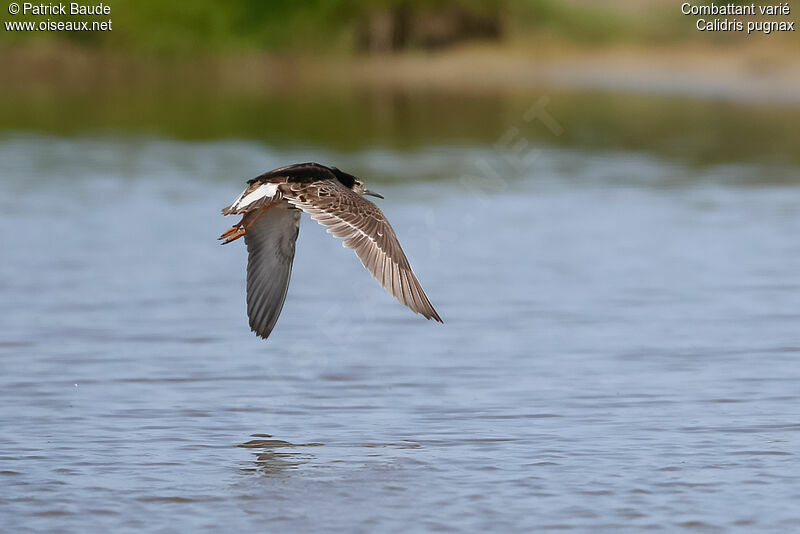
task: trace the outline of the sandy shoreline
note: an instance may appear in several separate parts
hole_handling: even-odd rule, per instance
[[[461,50],[438,56],[417,56],[399,57],[389,61],[371,60],[354,68],[354,75],[360,75],[373,84],[425,86],[455,90],[462,88],[481,90],[538,88],[542,86],[580,90],[617,91],[794,104],[800,102],[800,54],[792,54],[783,47],[754,46],[750,47],[709,47],[683,45],[666,48],[640,48],[562,49],[528,53],[500,54],[492,50]]]
[[[340,57],[280,56],[263,54],[149,60],[72,48],[48,49],[0,49],[0,60],[5,65],[2,86],[7,91],[47,90],[52,91],[90,91],[120,89],[166,88],[194,86],[196,90],[216,90],[248,92],[313,90],[364,86],[384,89],[435,90],[466,92],[520,91],[544,87],[672,95],[787,104],[800,103],[800,55],[785,47],[758,43],[745,46],[678,45],[660,48],[571,48],[554,46],[511,51],[502,48],[468,47],[435,54],[416,53],[382,56]]]

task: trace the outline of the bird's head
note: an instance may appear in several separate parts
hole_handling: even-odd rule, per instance
[[[368,190],[365,186],[363,181],[356,179],[353,188],[352,186],[352,190],[362,195],[367,195],[372,196],[383,199],[383,196],[375,192]]]
[[[344,172],[335,167],[331,167],[331,169],[339,181],[345,186],[350,188],[355,192],[362,195],[367,195],[377,197],[383,199],[383,196],[367,189],[363,181],[350,174]]]

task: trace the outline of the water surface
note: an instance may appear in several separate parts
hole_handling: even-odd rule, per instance
[[[344,149],[322,144],[275,145],[260,139],[177,140],[145,134],[55,135],[14,130],[0,138],[4,194],[0,198],[0,514],[8,531],[361,531],[695,531],[788,532],[800,527],[800,407],[800,241],[800,191],[795,155],[779,151],[776,158],[737,157],[716,145],[700,165],[690,157],[529,137],[523,151],[509,151],[510,145],[463,140],[399,147],[390,143]],[[288,302],[268,343],[248,332],[244,299],[245,252],[241,242],[221,248],[214,238],[232,223],[217,213],[255,172],[308,158],[354,170],[387,198],[379,204],[392,221],[414,268],[446,324],[426,322],[386,295],[353,256],[312,221],[303,221]]]

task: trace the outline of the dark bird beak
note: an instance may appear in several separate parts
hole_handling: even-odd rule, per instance
[[[363,195],[367,195],[372,196],[383,199],[385,198],[382,195],[372,191],[364,189],[366,190],[363,191]]]

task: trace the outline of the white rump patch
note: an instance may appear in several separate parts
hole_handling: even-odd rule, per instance
[[[237,210],[243,209],[252,204],[266,197],[274,197],[277,192],[278,184],[272,183],[267,183],[260,186],[245,196],[239,197],[232,207]]]

